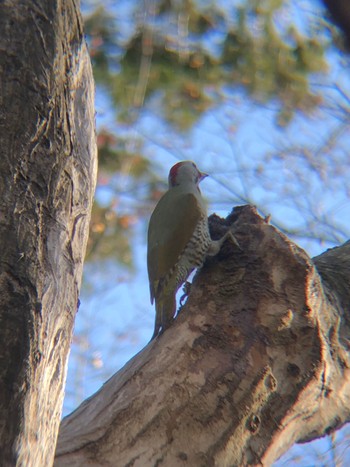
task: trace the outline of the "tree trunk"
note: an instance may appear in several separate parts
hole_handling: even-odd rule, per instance
[[[224,222],[215,216],[211,220],[213,236],[220,236],[231,223],[242,250],[226,242],[218,256],[209,260],[195,278],[188,301],[171,327],[131,360],[97,392],[62,422],[54,466],[192,466],[228,466],[269,465],[286,451],[294,442],[310,440],[335,430],[350,419],[349,342],[344,336],[348,335],[349,311],[350,243],[329,251],[312,261],[307,254],[258,216],[252,207],[237,208]]]
[[[1,245],[0,280],[0,460],[1,466],[48,466],[52,464],[60,419],[69,350],[81,279],[96,172],[96,150],[94,128],[93,82],[90,63],[82,31],[82,23],[76,0],[8,0],[0,4],[1,91],[0,136],[0,241]]]

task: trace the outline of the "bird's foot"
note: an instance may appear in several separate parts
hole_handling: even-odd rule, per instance
[[[236,245],[241,251],[242,249],[237,240],[233,234],[231,229],[229,229],[220,239],[216,240],[212,240],[211,244],[207,252],[208,257],[209,256],[216,256],[219,252],[224,242],[229,238],[235,246]]]
[[[241,250],[242,250],[241,245],[240,247],[239,243],[236,238],[233,234],[232,230],[231,229],[227,231],[224,237],[229,238],[232,242],[235,245]]]

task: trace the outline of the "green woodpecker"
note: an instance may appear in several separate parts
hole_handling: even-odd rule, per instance
[[[230,230],[219,240],[215,241],[211,239],[209,231],[206,205],[199,189],[199,183],[208,175],[199,171],[196,165],[191,161],[182,161],[173,166],[170,170],[168,180],[169,186],[168,190],[159,201],[150,219],[148,231],[148,253],[147,258],[151,300],[156,302],[156,313],[154,333],[152,339],[169,327],[173,320],[176,310],[176,293],[194,269],[201,267],[206,257],[216,255],[227,237],[231,237],[233,241],[237,244]]]

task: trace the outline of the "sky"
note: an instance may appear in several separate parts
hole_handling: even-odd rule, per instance
[[[318,255],[328,248],[340,244],[350,237],[350,213],[349,190],[350,168],[348,150],[350,143],[347,127],[346,101],[343,94],[350,96],[350,85],[344,64],[335,51],[329,51],[330,70],[325,78],[315,77],[314,88],[321,89],[324,100],[323,108],[309,116],[297,114],[286,130],[275,126],[277,106],[273,103],[258,106],[241,90],[227,92],[223,103],[203,116],[187,135],[180,135],[166,124],[157,110],[156,102],[150,104],[130,132],[145,141],[145,152],[152,161],[160,179],[166,181],[169,168],[179,160],[190,159],[195,161],[200,169],[210,175],[201,185],[202,193],[208,199],[209,211],[225,217],[234,206],[248,203],[255,204],[263,215],[271,214],[273,224],[282,229],[291,229],[296,232],[291,238],[312,256]],[[85,265],[84,278],[68,373],[64,415],[72,411],[80,402],[100,388],[101,384],[147,344],[153,332],[154,310],[150,303],[146,261],[147,220],[140,219],[134,226],[132,239],[134,266],[132,271],[112,261],[107,261]],[[276,467],[299,465],[305,467],[315,465],[315,452],[324,454],[318,465],[335,466],[330,437],[307,445],[297,446],[276,463]],[[119,131],[108,96],[100,89],[96,91],[97,127]],[[302,28],[305,18],[296,7],[296,2],[287,2],[290,8],[283,16],[287,23],[291,13]],[[336,434],[339,441],[340,458],[350,460],[344,434]],[[106,187],[98,187],[96,194],[100,201],[108,202],[114,192]],[[130,3],[121,1],[119,14],[130,15]],[[330,135],[339,129],[336,147],[328,143]],[[301,147],[305,148],[318,157],[302,157]],[[301,2],[305,12],[310,10],[310,2]],[[306,224],[310,229],[310,236],[304,235]],[[323,239],[316,241],[312,237],[314,232]],[[290,459],[300,454],[302,460]],[[128,35],[127,23],[123,34]]]

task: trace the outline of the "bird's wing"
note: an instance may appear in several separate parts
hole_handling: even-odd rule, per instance
[[[202,216],[206,215],[206,211],[199,204],[198,198],[192,193],[174,193],[174,189],[172,192],[167,192],[159,202],[154,211],[150,220],[148,234],[148,255],[147,259],[152,303],[156,292],[158,282],[165,277],[177,262],[191,238]]]

